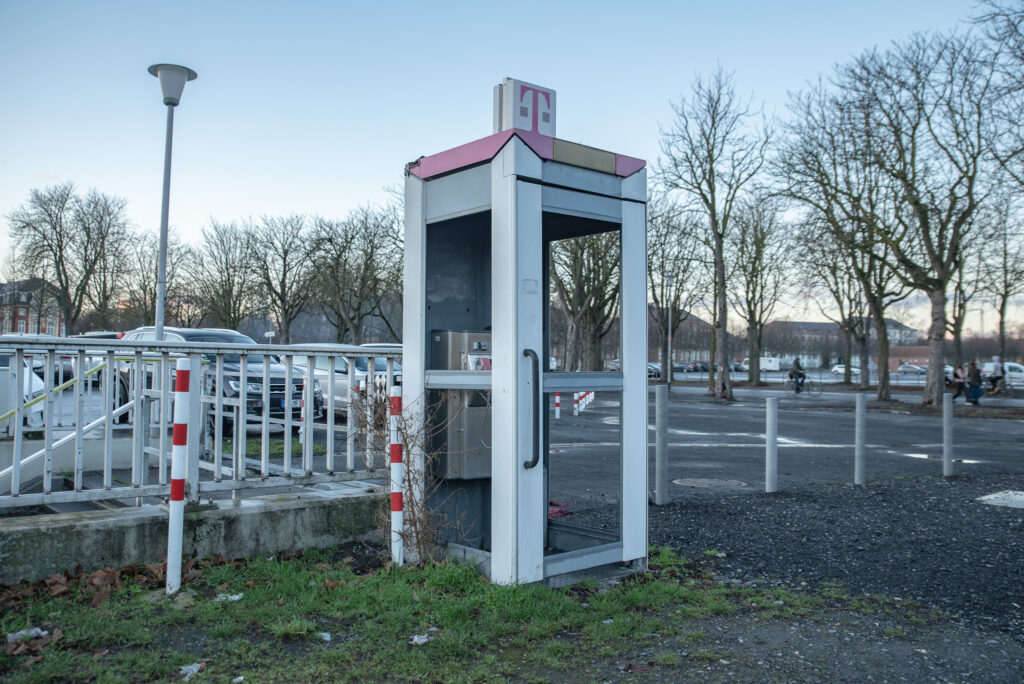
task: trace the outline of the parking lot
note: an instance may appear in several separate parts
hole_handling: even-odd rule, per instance
[[[777,389],[736,389],[736,402],[716,402],[709,399],[705,389],[692,384],[672,388],[668,413],[668,463],[670,480],[689,479],[717,480],[738,494],[763,492],[765,460],[765,397],[779,397],[778,436],[778,485],[780,490],[816,483],[849,483],[853,481],[854,394],[850,392],[826,392],[819,397],[785,395]],[[581,510],[615,499],[618,488],[618,395],[597,393],[596,401],[578,417],[565,410],[557,422],[550,413],[551,435],[549,461],[552,472],[551,499],[565,500]],[[868,482],[910,476],[941,475],[941,415],[911,412],[920,402],[919,394],[896,394],[898,401],[881,404],[869,400],[866,433],[866,475]],[[979,410],[976,417],[955,417],[953,430],[955,473],[1024,472],[1021,446],[1024,442],[1024,421],[988,418]],[[649,393],[649,487],[654,488],[654,392]],[[695,494],[696,487],[673,484],[668,494],[673,501]],[[1022,400],[1001,400],[1001,406],[1024,405]]]

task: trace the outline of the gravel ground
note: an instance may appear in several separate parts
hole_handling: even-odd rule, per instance
[[[1024,475],[997,473],[977,476],[902,478],[873,483],[866,487],[811,485],[771,494],[725,489],[691,489],[683,501],[650,509],[650,544],[671,546],[689,558],[709,562],[714,576],[731,583],[757,582],[811,592],[838,584],[851,596],[870,594],[919,603],[942,614],[925,625],[850,615],[847,611],[825,612],[812,621],[753,625],[735,617],[714,620],[704,628],[734,655],[728,666],[714,663],[701,677],[714,680],[955,681],[1024,681],[1024,509],[981,504],[975,498],[1002,490],[1024,491]],[[684,673],[687,678],[701,674],[692,670]]]

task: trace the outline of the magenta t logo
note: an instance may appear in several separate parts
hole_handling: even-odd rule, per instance
[[[505,78],[502,83],[495,87],[494,133],[513,128],[552,137],[556,137],[556,110],[557,98],[555,90],[510,78]]]
[[[516,127],[554,137],[553,92],[529,85],[520,83],[518,109],[516,113]]]

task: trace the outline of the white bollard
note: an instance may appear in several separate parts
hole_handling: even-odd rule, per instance
[[[573,392],[573,416],[579,416],[580,401],[578,392]]]
[[[862,393],[856,394],[855,415],[855,445],[854,484],[862,487],[865,483],[865,434],[866,412],[866,395]]]
[[[667,385],[661,384],[656,386],[656,413],[655,492],[655,505],[663,505],[668,503],[667,435],[667,415],[668,389]]]
[[[952,424],[953,414],[953,408],[952,395],[946,391],[943,395],[943,424],[942,428],[943,436],[943,476],[948,477],[953,475],[953,428]]]
[[[189,406],[188,399],[190,379],[190,359],[179,359],[177,362],[175,380],[174,420],[172,440],[171,485],[169,507],[168,542],[166,580],[166,593],[171,596],[180,589],[185,479]]]
[[[402,410],[402,395],[400,386],[392,386],[390,390],[389,422],[390,434],[390,463],[391,485],[390,492],[391,502],[391,550],[392,562],[399,566],[403,565],[404,559],[404,546],[403,542],[404,522],[403,485],[403,447],[399,427],[399,420]]]
[[[560,419],[560,393],[556,391],[555,396],[555,412],[554,417],[556,420]]]
[[[766,403],[766,456],[765,489],[766,493],[771,493],[777,491],[777,420],[778,398],[767,398]]]

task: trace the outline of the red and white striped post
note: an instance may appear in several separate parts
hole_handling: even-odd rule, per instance
[[[560,418],[560,393],[556,391],[555,396],[555,414],[554,416],[556,420]]]
[[[190,359],[179,359],[176,366],[173,414],[171,477],[171,484],[169,508],[168,543],[166,578],[166,594],[173,595],[181,588],[181,570],[185,477],[187,452],[187,441],[189,406],[188,398],[190,379]]]
[[[580,402],[579,392],[573,392],[573,416],[579,416]]]
[[[389,429],[390,433],[391,515],[391,554],[393,563],[399,566],[403,564],[404,558],[403,537],[404,519],[403,496],[402,492],[403,480],[403,448],[399,427],[399,420],[402,409],[402,395],[400,386],[392,386],[390,390],[390,402]]]

